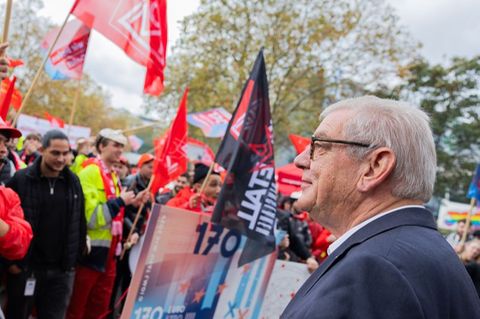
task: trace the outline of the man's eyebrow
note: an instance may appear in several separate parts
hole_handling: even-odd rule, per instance
[[[319,138],[330,138],[328,135],[322,132],[315,134],[313,134],[314,137]]]

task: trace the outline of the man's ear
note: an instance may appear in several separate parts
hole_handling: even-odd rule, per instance
[[[360,168],[364,171],[359,180],[357,184],[357,187],[360,192],[367,192],[375,188],[387,180],[392,173],[396,165],[396,159],[395,155],[391,149],[386,147],[381,147],[371,152],[366,158]]]

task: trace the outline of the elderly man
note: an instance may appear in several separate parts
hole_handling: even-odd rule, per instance
[[[312,217],[332,232],[338,239],[329,248],[329,256],[304,284],[282,314],[282,318],[471,318],[480,318],[480,302],[473,285],[464,268],[450,246],[437,231],[432,215],[421,205],[431,198],[436,172],[436,153],[428,116],[422,111],[404,103],[369,96],[341,101],[322,111],[320,124],[312,137],[311,146],[295,158],[295,164],[303,170],[302,194],[297,203],[300,208],[311,212]]]

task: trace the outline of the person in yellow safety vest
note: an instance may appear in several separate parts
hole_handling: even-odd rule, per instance
[[[79,172],[83,169],[83,165],[82,165],[87,158],[88,160],[89,147],[89,143],[88,139],[82,138],[81,138],[76,141],[76,151],[77,153],[74,159],[74,161],[70,168],[74,173],[78,175]]]
[[[114,163],[118,162],[127,141],[126,137],[119,131],[108,129],[102,129],[96,138],[95,145],[99,155],[88,164],[78,175],[83,189],[85,200],[85,211],[87,226],[87,232],[91,245],[91,252],[80,261],[81,265],[77,268],[74,289],[67,313],[67,319],[88,318],[100,318],[108,309],[116,272],[116,262],[115,257],[121,253],[121,244],[123,216],[124,207],[128,205],[139,206],[147,201],[149,196],[148,192],[144,191],[135,195],[133,191],[122,191],[118,176],[112,169]],[[131,239],[130,245],[135,243],[138,237]]]

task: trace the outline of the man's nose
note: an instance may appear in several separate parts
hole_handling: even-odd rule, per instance
[[[295,157],[297,158],[294,159],[294,163],[298,168],[302,169],[306,169],[309,168],[310,164],[310,147],[307,147],[305,150]]]

